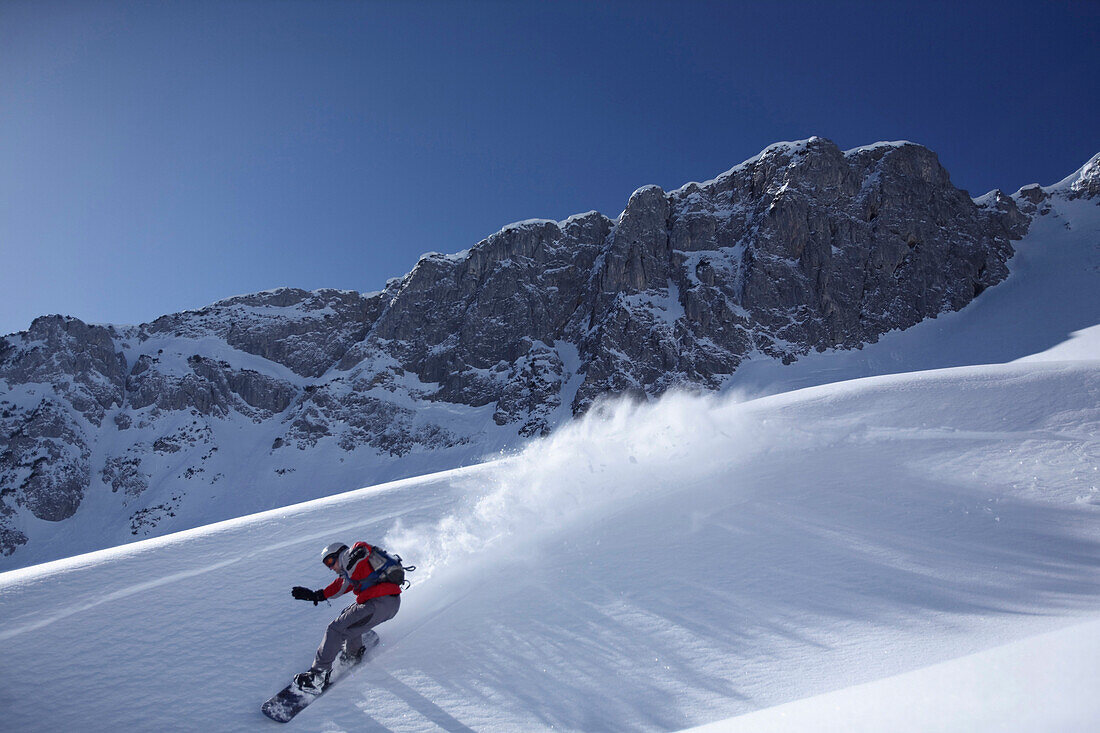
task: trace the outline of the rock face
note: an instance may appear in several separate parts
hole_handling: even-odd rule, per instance
[[[636,190],[616,221],[594,211],[559,222],[535,220],[512,224],[458,255],[430,254],[379,293],[283,289],[232,298],[135,327],[103,327],[56,315],[35,320],[29,330],[0,340],[0,552],[8,556],[29,541],[30,517],[55,523],[73,516],[90,490],[117,504],[118,526],[139,537],[378,480],[471,460],[485,452],[545,433],[606,395],[657,396],[674,386],[717,390],[747,357],[763,355],[790,362],[813,350],[860,347],[885,333],[962,306],[1007,276],[1006,261],[1051,191],[1025,188],[1012,198],[997,191],[975,200],[954,186],[933,152],[912,143],[883,143],[844,152],[826,139],[776,144],[715,179],[666,192],[653,185]],[[1060,196],[1097,197],[1100,155],[1059,188]]]
[[[285,288],[276,291],[230,298],[198,311],[164,316],[142,328],[142,336],[154,337],[163,334],[196,338],[215,336],[234,348],[287,366],[298,375],[309,377],[319,377],[352,346],[362,340],[382,309],[381,295],[366,296],[350,291],[324,290],[314,292]]]

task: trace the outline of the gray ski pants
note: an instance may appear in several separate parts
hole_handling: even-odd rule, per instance
[[[319,671],[329,670],[345,643],[349,654],[354,654],[363,646],[362,634],[377,625],[394,617],[400,607],[400,596],[392,595],[369,599],[363,603],[355,603],[345,608],[329,625],[316,654],[312,669]]]

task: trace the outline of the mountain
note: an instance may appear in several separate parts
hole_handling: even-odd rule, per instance
[[[667,192],[650,185],[636,191],[615,221],[593,211],[560,221],[533,220],[512,224],[460,254],[426,254],[411,272],[376,293],[284,289],[236,297],[136,326],[89,325],[71,317],[49,316],[0,341],[0,546],[5,567],[14,567],[237,516],[370,483],[473,463],[553,430],[609,396],[656,397],[673,388],[718,390],[737,385],[739,375],[859,349],[896,330],[963,308],[1008,276],[1013,244],[1038,220],[1059,218],[1058,203],[1097,203],[1098,158],[1053,188],[1026,187],[1010,197],[997,190],[977,199],[954,187],[933,152],[909,142],[881,143],[846,151],[821,138],[775,145],[710,181]]]

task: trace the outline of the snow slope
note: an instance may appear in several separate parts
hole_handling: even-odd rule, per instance
[[[376,487],[0,575],[0,639],[6,680],[32,670],[50,685],[50,705],[18,685],[4,685],[0,706],[11,730],[198,728],[241,731],[272,724],[258,714],[258,704],[307,663],[334,608],[293,601],[288,587],[328,581],[316,549],[333,539],[376,538],[421,566],[398,617],[379,629],[386,644],[371,664],[314,705],[293,724],[300,730],[675,730],[881,679],[1100,616],[1100,476],[1100,373],[1094,360],[971,367],[857,380],[744,402],[674,395],[654,405],[609,407],[514,456],[496,462]]]
[[[815,730],[854,733],[889,731],[958,731],[993,730],[1003,733],[1054,731],[1062,733],[1094,731],[1100,718],[1100,702],[1095,695],[1095,681],[1100,675],[1100,622],[1095,621],[1043,634],[897,676],[798,701],[748,715],[695,728],[691,733],[760,733]]]

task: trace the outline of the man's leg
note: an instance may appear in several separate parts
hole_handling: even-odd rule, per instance
[[[368,600],[362,607],[373,606],[372,614],[352,623],[347,629],[348,633],[345,640],[347,653],[351,656],[357,656],[363,647],[362,634],[380,624],[394,617],[400,607],[400,596],[384,596]]]
[[[369,600],[362,604],[353,604],[344,609],[329,625],[316,654],[312,669],[319,671],[326,671],[330,669],[342,646],[347,642],[349,653],[356,651],[362,647],[361,635],[365,631],[393,617],[396,613],[399,606],[399,596],[386,596]]]
[[[348,627],[357,622],[370,617],[373,613],[373,605],[369,602],[362,604],[353,604],[345,608],[328,626],[317,652],[311,668],[316,671],[326,671],[330,669],[345,640],[354,634],[362,633],[350,631]]]

